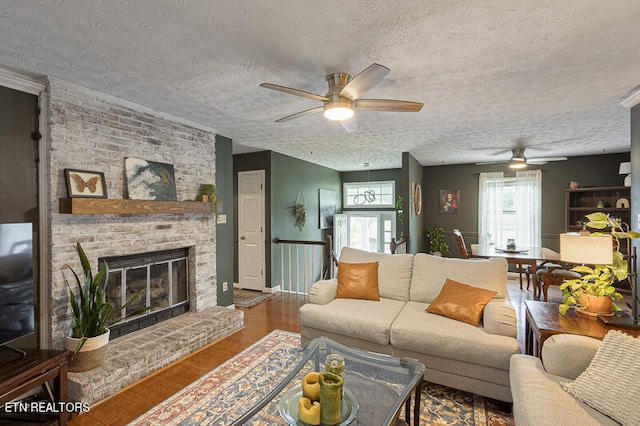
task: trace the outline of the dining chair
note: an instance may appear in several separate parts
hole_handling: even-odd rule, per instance
[[[470,254],[466,247],[463,236],[460,230],[455,228],[452,231],[456,239],[457,244],[459,249],[461,258],[466,259],[468,259]]]

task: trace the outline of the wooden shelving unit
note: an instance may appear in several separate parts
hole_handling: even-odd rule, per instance
[[[84,214],[88,215],[113,214],[213,214],[213,204],[208,202],[170,201],[135,200],[101,199],[93,198],[59,198],[59,212],[63,214]]]
[[[619,186],[621,187],[600,187],[572,189],[566,190],[566,208],[565,231],[578,231],[583,228],[577,222],[585,220],[585,215],[596,212],[601,212],[609,214],[625,223],[630,224],[631,214],[630,208],[617,208],[616,204],[619,199],[625,198],[631,202],[630,187]],[[597,208],[598,201],[602,201],[604,207]]]

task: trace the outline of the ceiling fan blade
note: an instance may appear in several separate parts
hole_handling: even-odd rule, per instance
[[[417,102],[398,100],[376,99],[358,99],[353,102],[355,107],[360,110],[375,111],[404,112],[417,112],[421,110],[423,106],[423,103]]]
[[[498,161],[484,162],[475,163],[476,166],[490,165],[501,164],[506,164],[510,163],[510,160],[506,160],[502,161]]]
[[[353,100],[358,98],[383,80],[390,71],[390,69],[379,64],[374,63],[359,73],[341,90],[340,95]]]
[[[567,157],[548,157],[546,158],[531,158],[527,159],[527,163],[530,164],[545,164],[548,162],[560,161],[564,161],[568,159]]]
[[[323,106],[318,106],[320,107],[317,107],[306,110],[289,115],[281,118],[277,120],[274,121],[278,123],[289,121],[309,114],[315,113],[322,112],[324,108]]]
[[[340,121],[340,123],[344,130],[350,133],[359,130],[359,125],[357,120],[354,115],[352,118],[345,120]]]
[[[277,91],[314,100],[321,101],[328,101],[329,99],[323,96],[301,90],[269,83],[261,83],[260,86],[261,87]]]

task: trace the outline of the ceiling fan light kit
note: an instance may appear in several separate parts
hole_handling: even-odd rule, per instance
[[[334,95],[336,99],[325,102],[324,107],[324,115],[327,119],[331,120],[338,121],[346,120],[354,116],[354,113],[351,100],[344,98],[342,98],[338,95]]]
[[[375,62],[353,78],[347,73],[336,73],[328,74],[326,78],[329,88],[327,94],[323,96],[301,90],[269,83],[261,83],[261,87],[322,102],[323,106],[292,114],[275,121],[284,122],[323,110],[325,118],[335,121],[340,121],[346,131],[353,131],[358,127],[354,120],[345,125],[346,121],[354,117],[354,113],[356,109],[371,111],[396,112],[419,112],[424,103],[408,101],[383,99],[360,99],[360,96],[382,81],[391,70]]]

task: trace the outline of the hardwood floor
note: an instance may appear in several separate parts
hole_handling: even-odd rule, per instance
[[[73,426],[86,425],[94,426],[111,425],[125,425],[173,394],[267,335],[275,329],[299,332],[298,309],[306,302],[304,297],[280,294],[250,309],[240,308],[245,313],[245,328],[221,340],[210,345],[142,380],[92,407],[89,412],[73,416],[69,424]]]
[[[298,310],[305,302],[305,298],[284,294],[280,294],[250,309],[241,308],[245,315],[245,328],[171,365],[125,389],[92,407],[88,413],[73,416],[70,425],[74,426],[83,425],[99,426],[106,425],[125,425],[173,394],[259,340],[275,329],[300,332],[300,326],[298,318]],[[520,346],[524,350],[524,300],[532,299],[532,290],[520,289],[516,281],[508,280],[508,289],[510,298],[518,314],[518,339]],[[550,301],[559,302],[559,290],[552,288],[550,292]]]

